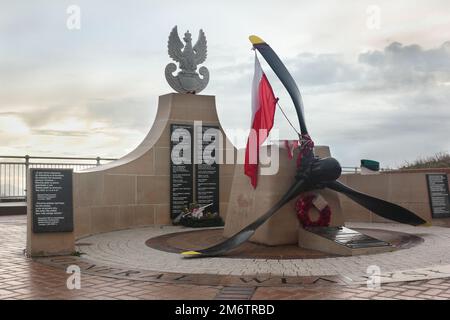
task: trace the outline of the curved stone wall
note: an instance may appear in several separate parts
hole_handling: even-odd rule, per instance
[[[214,96],[179,94],[174,93],[165,95],[159,97],[158,109],[155,121],[149,133],[140,145],[133,151],[119,160],[94,168],[74,173],[74,208],[75,238],[98,233],[143,226],[170,224],[169,204],[170,196],[170,123],[192,124],[196,121],[201,121],[206,125],[214,125],[220,128],[224,137],[224,133],[219,121],[217,114]],[[222,216],[226,214],[228,200],[234,168],[234,164],[220,164],[220,211]],[[236,155],[235,149],[228,140],[226,145]]]
[[[360,191],[400,205],[414,212],[427,221],[429,221],[436,225],[442,224],[444,219],[432,219],[431,211],[426,178],[426,174],[435,173],[446,173],[449,179],[450,169],[421,169],[419,170],[411,170],[382,172],[377,175],[346,174],[341,176],[340,181]],[[346,221],[359,222],[393,222],[376,215],[355,203],[346,197],[341,195],[341,204],[344,215]]]

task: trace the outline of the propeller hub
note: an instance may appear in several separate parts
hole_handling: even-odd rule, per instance
[[[331,182],[336,180],[341,176],[342,169],[338,161],[334,158],[328,157],[330,158],[316,159],[312,163],[309,177],[313,184],[318,184],[326,182]]]

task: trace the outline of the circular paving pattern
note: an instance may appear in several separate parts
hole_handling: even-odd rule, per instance
[[[175,253],[208,247],[227,239],[223,237],[223,228],[219,229],[204,229],[189,231],[175,232],[151,238],[146,241],[146,245],[151,248],[168,252]],[[314,250],[306,249],[295,245],[273,246],[268,246],[254,243],[247,241],[247,242],[223,256],[217,258],[256,259],[318,259],[338,256]],[[423,242],[423,239],[415,235],[411,234],[387,230],[373,229],[353,229],[377,239],[385,241],[391,244],[395,250],[406,249]]]
[[[348,223],[348,227],[358,229],[382,230],[375,232],[389,231],[408,234],[422,238],[423,242],[413,246],[407,245],[405,249],[392,252],[371,255],[340,257],[327,257],[312,259],[297,258],[285,259],[252,258],[248,259],[223,257],[219,258],[185,259],[176,253],[163,251],[146,246],[146,242],[150,239],[180,232],[193,231],[191,229],[169,226],[159,227],[155,226],[107,233],[90,236],[79,240],[77,250],[83,253],[81,261],[86,261],[97,266],[109,266],[118,270],[136,270],[165,273],[180,274],[184,277],[190,276],[201,275],[220,282],[220,276],[233,276],[242,279],[249,277],[273,276],[282,277],[280,281],[288,277],[336,276],[354,283],[367,280],[367,271],[369,266],[378,266],[383,277],[387,277],[387,281],[408,281],[409,277],[414,279],[430,277],[450,277],[450,229],[438,227],[412,227],[398,224],[356,223]]]

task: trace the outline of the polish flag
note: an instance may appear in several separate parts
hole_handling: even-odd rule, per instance
[[[252,87],[252,113],[251,130],[248,139],[246,149],[244,170],[246,175],[250,177],[252,186],[256,188],[257,184],[259,155],[259,147],[263,144],[274,124],[274,117],[276,106],[278,100],[275,96],[268,80],[262,69],[256,54],[255,55],[255,69]]]

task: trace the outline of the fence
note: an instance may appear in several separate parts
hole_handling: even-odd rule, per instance
[[[28,168],[71,168],[75,170],[81,170],[100,165],[103,161],[112,161],[117,159],[99,157],[93,158],[56,157],[35,157],[26,155],[28,156],[0,156],[1,161],[0,162],[0,201],[15,200],[24,200],[26,195],[27,175]]]
[[[107,158],[102,158],[98,157],[94,158],[55,157],[43,157],[21,156],[0,156],[0,159],[8,161],[0,161],[0,201],[17,200],[24,200],[26,195],[27,175],[27,168],[71,168],[75,170],[81,170],[100,165],[102,161],[112,161],[117,159]],[[342,173],[359,173],[359,168],[357,167],[342,167]]]
[[[342,167],[342,173],[358,173],[360,172],[360,168],[358,167]]]

